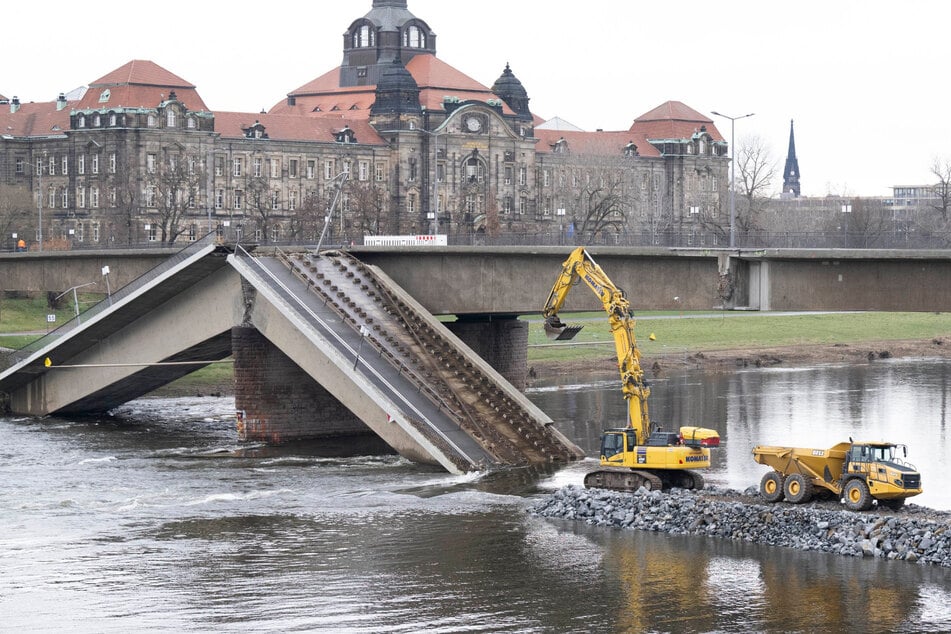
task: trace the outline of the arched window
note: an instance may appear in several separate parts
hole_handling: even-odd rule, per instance
[[[166,125],[168,128],[172,128],[176,127],[176,112],[172,109],[168,109],[166,113]]]
[[[422,29],[415,25],[410,25],[404,32],[404,46],[408,48],[426,48],[426,37]]]
[[[353,48],[363,48],[375,46],[374,33],[370,25],[364,24],[356,28],[353,34]]]
[[[466,180],[469,182],[483,182],[485,178],[485,165],[478,157],[472,156],[465,162],[465,170]]]

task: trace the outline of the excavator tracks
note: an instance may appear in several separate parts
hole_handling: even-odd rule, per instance
[[[371,268],[344,252],[324,252],[318,256],[311,253],[279,254],[279,258],[353,329],[363,334],[365,355],[375,354],[384,359],[411,381],[418,391],[449,416],[502,465],[517,465],[570,461],[578,458],[550,423],[540,421],[507,394],[492,376],[487,375],[457,343],[441,332],[441,325],[409,303]]]
[[[643,470],[620,468],[606,468],[587,473],[584,479],[585,488],[599,488],[627,492],[634,492],[643,487],[648,490],[667,490],[675,487],[698,490],[703,489],[704,485],[704,479],[700,474],[687,470]]]

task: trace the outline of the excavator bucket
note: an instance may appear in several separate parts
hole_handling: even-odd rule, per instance
[[[562,341],[573,339],[584,326],[569,326],[563,323],[559,320],[554,320],[549,320],[545,322],[545,331],[548,339]]]

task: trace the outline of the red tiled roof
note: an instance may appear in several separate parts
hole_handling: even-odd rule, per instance
[[[651,139],[688,139],[704,125],[714,141],[725,140],[714,125],[712,120],[678,101],[668,101],[642,115],[635,120],[630,130]]]
[[[632,142],[637,145],[639,156],[655,157],[660,156],[660,152],[650,144],[644,136],[629,131],[591,132],[583,132],[563,130],[547,130],[535,128],[534,136],[540,140],[536,146],[536,151],[540,153],[553,153],[553,145],[563,138],[567,142],[569,151],[573,154],[622,157],[626,146]]]
[[[16,137],[44,136],[49,135],[63,134],[69,127],[70,108],[75,106],[75,102],[69,102],[66,108],[57,109],[57,102],[23,103],[16,112],[11,113],[9,104],[0,105],[0,135],[8,135]]]
[[[208,111],[208,108],[198,93],[195,86],[151,61],[143,60],[133,60],[91,83],[85,95],[76,107],[78,109],[97,109],[121,107],[133,108],[138,107],[153,108],[163,101],[167,100],[173,90],[176,94],[176,98],[192,111]],[[105,90],[109,91],[108,101],[100,101]]]
[[[295,99],[295,105],[291,106],[284,100],[274,105],[268,112],[274,114],[294,114],[317,117],[345,112],[354,117],[368,118],[370,109],[375,100],[375,86],[339,87],[341,68],[337,67],[289,93]],[[490,89],[430,54],[420,54],[412,58],[406,67],[417,83],[421,91],[420,100],[422,106],[430,110],[442,110],[443,98],[447,96],[458,97],[461,101],[472,100],[485,101],[498,98]],[[503,111],[507,114],[515,114],[504,104]]]
[[[353,130],[358,143],[365,144],[381,145],[385,142],[369,124],[366,119],[339,117],[302,117],[295,115],[236,113],[238,112],[215,112],[215,131],[224,138],[245,138],[245,130],[257,123],[263,125],[270,140],[287,141],[333,142],[335,133],[346,127]]]
[[[622,156],[626,146],[633,142],[637,147],[639,156],[656,157],[662,154],[648,141],[668,139],[689,139],[704,126],[714,141],[724,140],[711,119],[701,114],[678,101],[668,101],[636,119],[628,131],[614,131],[582,132],[563,130],[546,130],[536,128],[535,135],[539,140],[536,150],[542,153],[552,153],[552,147],[559,139],[564,138],[568,145],[569,152],[577,154],[609,156]]]

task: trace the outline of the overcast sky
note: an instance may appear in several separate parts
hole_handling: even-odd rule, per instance
[[[409,9],[436,31],[439,58],[489,87],[508,63],[529,92],[533,112],[544,118],[559,116],[586,130],[624,130],[638,116],[669,100],[677,100],[712,118],[727,141],[730,137],[730,122],[711,115],[713,110],[732,116],[756,114],[735,124],[737,145],[751,135],[766,143],[777,168],[776,191],[780,188],[791,122],[794,118],[803,195],[891,195],[891,186],[931,184],[933,161],[951,158],[947,78],[943,78],[951,4],[945,0],[798,0],[794,3],[757,0],[639,2],[632,0],[471,0],[409,0]],[[290,92],[341,63],[343,31],[371,9],[371,0],[286,2],[261,5],[166,0],[154,5],[114,5],[100,9],[61,0],[17,3],[15,28],[4,28],[0,94],[26,101],[50,101],[58,94],[89,83],[133,59],[149,59],[194,84],[211,110],[254,112],[270,108]]]

